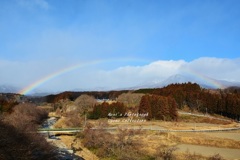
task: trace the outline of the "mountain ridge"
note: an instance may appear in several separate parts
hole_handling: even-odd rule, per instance
[[[102,91],[121,90],[134,90],[144,88],[161,88],[171,84],[178,84],[192,82],[190,83],[195,83],[199,84],[202,88],[211,89],[224,89],[230,87],[237,86],[235,87],[240,87],[240,82],[234,82],[223,80],[219,80],[211,78],[209,78],[210,80],[216,84],[217,84],[222,87],[220,88],[200,79],[196,79],[196,78],[180,74],[176,74],[171,76],[161,81],[158,79],[154,79],[154,80],[143,83],[140,84],[132,87],[116,88],[115,89],[111,88],[112,89],[107,89],[103,87],[98,87],[90,89],[91,88],[85,89],[81,88],[69,90],[72,91]],[[18,93],[20,89],[17,87],[9,85],[0,85],[0,93]],[[59,93],[65,91],[57,91],[59,92],[53,91],[52,92],[40,90],[35,89],[33,93],[32,93],[28,95],[35,96],[42,96]]]
[[[179,83],[179,84],[184,83],[189,83],[187,82],[195,83],[199,84],[201,87],[209,89],[223,89],[234,86],[240,86],[240,82],[234,82],[223,80],[219,80],[211,78],[208,79],[222,87],[220,88],[219,88],[213,85],[214,84],[209,84],[208,82],[188,76],[180,74],[176,74],[167,78],[162,81],[156,83],[156,80],[155,80],[151,82],[146,82],[143,84],[141,84],[134,87],[137,88],[159,88],[167,86],[167,85]]]

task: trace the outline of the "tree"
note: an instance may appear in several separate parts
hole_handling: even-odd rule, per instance
[[[146,95],[142,97],[140,102],[139,109],[139,113],[142,114],[148,114],[148,116],[146,117],[149,121],[152,117],[152,113],[151,110],[150,99],[149,101],[150,97],[149,95]]]
[[[161,119],[158,117],[162,117],[162,114],[160,110],[160,104],[158,102],[159,98],[160,97],[156,95],[152,95],[150,99],[151,110],[152,114],[152,118],[157,119]]]
[[[169,111],[169,112],[171,119],[176,121],[178,117],[177,107],[177,103],[176,102],[172,97],[168,97]]]
[[[26,104],[20,104],[14,107],[13,112],[4,116],[3,120],[0,120],[0,159],[57,159],[55,151],[54,153],[55,148],[48,143],[43,136],[39,135],[37,131],[38,126],[46,115],[44,111],[32,104],[24,103]]]
[[[33,104],[29,103],[23,103],[25,104],[20,104],[14,107],[13,111],[12,113],[7,115],[4,119],[5,122],[13,126],[19,130],[24,132],[25,131],[31,131],[36,129],[37,125],[41,123],[43,119],[47,118],[48,115],[47,114],[43,109],[37,107]]]
[[[148,117],[145,117],[149,120],[153,118],[155,119],[162,120],[177,120],[178,116],[177,111],[177,104],[173,97],[167,97],[155,95],[146,95],[142,97],[141,102],[139,106],[139,113],[144,113],[142,114],[148,113]]]
[[[117,101],[122,103],[128,108],[133,108],[137,106],[139,106],[142,96],[144,96],[144,94],[136,93],[124,93],[120,95],[119,95],[117,99]]]
[[[110,103],[104,102],[100,104],[96,104],[93,109],[93,111],[89,113],[89,118],[92,119],[107,118],[107,117],[109,118],[114,117],[116,118],[123,117],[124,113],[125,115],[126,109],[123,103],[117,102],[109,104]],[[114,116],[109,116],[109,114],[111,114]]]
[[[135,130],[119,128],[117,132],[114,135],[108,132],[104,129],[109,124],[105,124],[107,123],[101,121],[98,125],[93,128],[94,127],[90,125],[86,125],[89,126],[86,128],[81,136],[78,136],[83,138],[82,141],[85,147],[94,150],[97,155],[101,158],[117,159],[122,160],[135,160],[142,159],[143,156],[144,158],[144,154],[139,151],[142,147],[142,146],[141,142],[134,137],[136,134],[140,134],[142,133],[136,130]]]
[[[95,98],[93,96],[89,96],[89,95],[84,94],[80,96],[74,101],[75,105],[77,105],[78,109],[77,109],[79,113],[83,114],[84,116],[88,111],[92,111],[92,110],[94,106],[97,102]]]

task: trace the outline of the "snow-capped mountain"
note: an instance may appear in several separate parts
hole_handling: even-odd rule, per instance
[[[17,87],[9,85],[0,85],[0,93],[17,93],[20,89]]]
[[[240,87],[240,82],[233,81],[219,80],[218,81],[218,82],[227,87],[237,86]]]
[[[13,86],[11,85],[0,85],[0,93],[17,93],[23,88]],[[36,90],[36,89],[34,90],[30,93],[26,95],[37,96],[41,96],[48,95],[51,93],[49,92],[44,91],[40,90]]]
[[[154,79],[154,80],[139,84],[139,85],[131,87],[121,88],[107,88],[103,87],[83,89],[83,88],[76,89],[70,90],[68,91],[100,91],[119,90],[132,90],[144,88],[161,88],[170,84],[174,84],[178,83],[178,84],[190,82],[199,84],[201,87],[211,89],[215,89],[220,88],[222,89],[234,86],[239,87],[240,87],[240,82],[235,82],[223,80],[218,80],[211,78],[200,78],[192,77],[185,75],[177,74],[169,77],[163,80],[159,79]],[[43,96],[51,94],[56,94],[64,91],[58,91],[52,92],[43,90],[35,89],[26,95],[35,96]],[[0,85],[0,93],[18,93],[20,89],[20,88],[8,85]]]
[[[183,83],[190,82],[194,83],[197,81],[193,79],[179,74],[177,74],[172,76],[171,76],[166,79],[159,84],[161,87],[166,86],[170,84],[179,83]]]
[[[207,81],[203,79],[197,79],[193,77],[186,76],[186,75],[177,74],[169,77],[162,81],[158,81],[158,82],[155,80],[150,82],[146,82],[146,83],[136,86],[135,88],[139,89],[140,88],[160,88],[166,86],[170,84],[173,84],[180,83],[178,84],[190,82],[192,83],[196,83],[200,85],[201,87],[206,88],[216,89],[219,88],[223,89],[232,86],[240,86],[240,82],[233,82],[222,80],[217,80],[212,78],[208,78],[208,81]]]

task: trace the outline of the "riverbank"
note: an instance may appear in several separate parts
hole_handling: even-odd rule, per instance
[[[63,136],[59,136],[59,137],[64,144],[65,144],[67,148],[71,148],[74,152],[74,154],[85,159],[86,160],[99,160],[99,158],[89,150],[85,147],[83,145],[80,140],[75,138],[75,136],[61,135]]]

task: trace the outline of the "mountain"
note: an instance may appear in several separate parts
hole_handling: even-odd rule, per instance
[[[0,85],[0,93],[17,93],[20,89],[17,87],[9,85]]]
[[[172,76],[171,76],[166,79],[159,84],[157,85],[160,85],[162,87],[166,86],[170,84],[179,83],[183,83],[190,82],[194,83],[197,81],[193,79],[179,74],[177,74]]]
[[[218,82],[225,86],[227,87],[225,88],[230,87],[235,87],[233,86],[237,87],[240,87],[240,82],[234,81],[228,81],[222,80],[218,80]]]
[[[156,80],[149,82],[145,82],[144,84],[140,84],[140,85],[134,87],[135,89],[144,88],[160,88],[166,86],[170,84],[173,84],[180,83],[178,84],[190,82],[192,83],[196,83],[200,85],[201,87],[209,89],[216,89],[220,87],[221,89],[222,89],[233,86],[240,86],[240,82],[233,82],[222,80],[217,80],[212,78],[208,78],[208,81],[207,81],[203,79],[198,79],[184,75],[178,74],[177,74],[169,77],[162,81],[158,81]],[[219,87],[216,87],[216,83],[218,85]]]
[[[0,85],[0,93],[18,93],[21,89],[21,88],[10,85]],[[51,94],[50,92],[46,92],[41,90],[34,90],[29,94],[27,95],[30,96],[43,96]]]
[[[173,75],[169,77],[164,80],[160,81],[162,80],[153,79],[155,80],[145,82],[132,88],[136,89],[145,88],[160,88],[166,86],[170,84],[178,83],[195,82],[195,80],[193,80],[188,77],[178,74],[174,75]]]
[[[202,79],[180,74],[176,74],[169,77],[163,80],[155,79],[151,81],[148,81],[144,83],[132,87],[118,88],[111,88],[101,87],[89,88],[85,89],[81,88],[70,90],[73,91],[101,91],[120,90],[134,90],[144,88],[161,88],[170,84],[174,84],[178,83],[178,84],[190,82],[199,84],[201,87],[209,89],[215,89],[219,88],[224,89],[230,87],[240,87],[240,82],[235,82],[223,80],[218,80],[211,78],[202,78]],[[52,92],[43,90],[35,89],[26,95],[31,96],[43,96],[52,94],[56,94],[65,91],[58,91]],[[0,85],[0,93],[17,93],[21,89],[20,88],[9,85]],[[221,87],[216,87],[216,86],[220,86]]]

